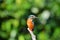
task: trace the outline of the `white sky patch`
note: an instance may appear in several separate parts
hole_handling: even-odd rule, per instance
[[[32,7],[31,10],[32,13],[37,14],[39,11],[40,10],[36,7]]]
[[[46,10],[42,12],[41,17],[46,20],[50,17],[50,12],[47,10]]]
[[[12,30],[10,36],[10,37],[15,38],[17,33],[17,31],[16,30]]]

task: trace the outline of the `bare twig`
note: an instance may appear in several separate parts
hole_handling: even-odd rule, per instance
[[[32,31],[28,28],[27,28],[31,35],[32,39],[32,40],[36,40],[36,36],[34,35],[33,31]]]

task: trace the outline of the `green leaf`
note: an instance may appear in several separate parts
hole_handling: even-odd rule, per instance
[[[14,0],[5,0],[5,3],[8,4],[12,4]]]
[[[38,35],[38,40],[49,40],[49,37],[44,31],[40,33]]]
[[[25,40],[25,39],[23,35],[19,35],[18,38],[18,40]]]
[[[26,1],[22,4],[22,8],[25,9],[29,9],[31,7],[31,3],[30,3]]]
[[[6,32],[2,32],[2,30],[0,34],[2,34],[0,36],[3,38],[7,38],[8,36]]]
[[[38,7],[43,8],[45,5],[45,0],[34,0],[34,5],[36,5]]]
[[[11,22],[13,26],[13,28],[19,28],[17,27],[21,24],[19,24],[19,20],[15,19],[12,19]]]

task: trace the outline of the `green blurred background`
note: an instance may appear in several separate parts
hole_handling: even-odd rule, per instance
[[[39,21],[36,20],[34,21],[35,23],[34,31],[33,31],[37,38],[35,39],[40,40],[60,40],[60,0],[0,0],[0,40],[32,40],[31,37],[31,36],[27,29],[26,21],[29,15],[34,15],[38,17],[39,19]],[[45,18],[44,15],[46,15],[46,16]],[[40,20],[40,24],[39,22]],[[46,14],[45,13],[46,11]]]

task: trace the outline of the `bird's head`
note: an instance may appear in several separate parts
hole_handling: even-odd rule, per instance
[[[32,20],[38,18],[34,15],[30,15],[29,18],[32,19]]]

